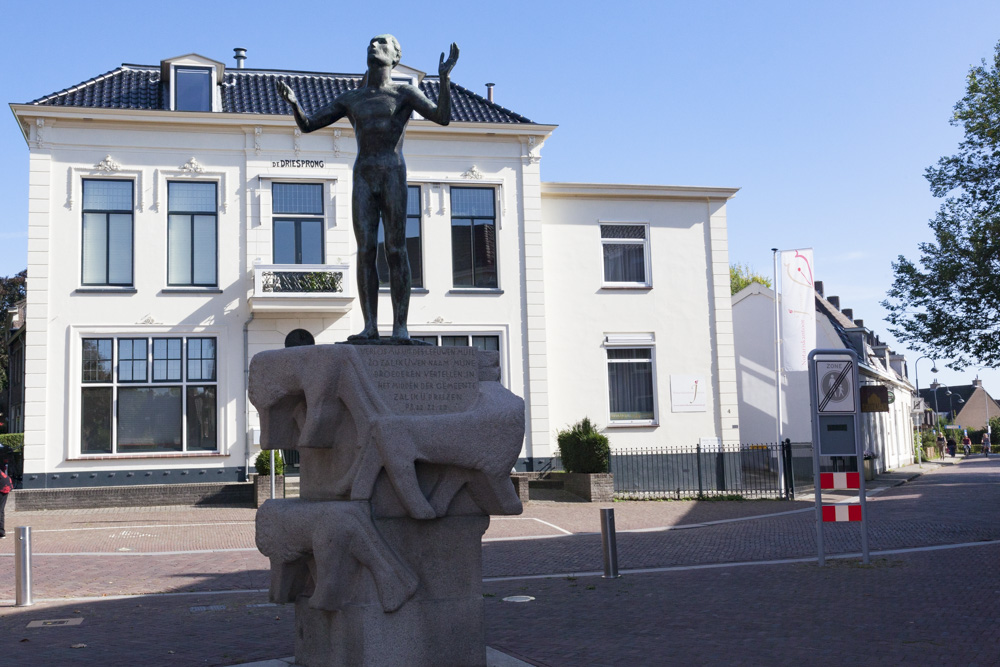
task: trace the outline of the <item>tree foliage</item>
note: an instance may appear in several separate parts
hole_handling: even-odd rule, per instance
[[[8,347],[7,343],[10,333],[7,318],[7,310],[26,297],[26,269],[13,276],[0,277],[0,320],[3,324],[3,331],[0,337],[0,394],[4,394],[8,383]]]
[[[889,312],[887,319],[893,334],[916,352],[953,360],[947,365],[958,371],[975,364],[1000,365],[1000,196],[1000,46],[998,42],[992,62],[984,60],[968,72],[965,95],[955,106],[951,124],[964,129],[964,138],[956,155],[943,157],[924,172],[934,196],[945,199],[929,224],[934,236],[934,241],[919,244],[920,259],[915,263],[901,255],[893,265],[895,279],[883,305]]]
[[[754,282],[759,283],[767,287],[771,287],[771,280],[763,275],[755,273],[747,264],[737,263],[731,265],[730,269],[731,287],[731,294],[735,294]]]

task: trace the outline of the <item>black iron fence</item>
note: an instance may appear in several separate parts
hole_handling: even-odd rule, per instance
[[[774,443],[704,446],[700,445],[654,448],[614,450],[611,455],[611,471],[614,477],[615,498],[632,499],[731,497],[754,498],[794,498],[794,485],[798,466],[793,465],[793,446],[786,442],[779,445]],[[779,473],[779,456],[784,457],[784,479]]]

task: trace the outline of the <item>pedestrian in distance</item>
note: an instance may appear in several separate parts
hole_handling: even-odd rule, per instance
[[[989,432],[983,433],[981,444],[982,442],[982,449],[985,456],[988,457],[991,449],[990,436]]]
[[[936,439],[936,446],[940,453],[942,457],[946,455],[946,441],[943,433],[939,433]]]
[[[969,456],[971,452],[971,439],[966,432],[962,440],[963,449],[965,458]]]
[[[9,495],[12,490],[13,486],[12,482],[7,473],[7,467],[5,464],[0,470],[0,538],[6,537],[5,530],[5,522],[4,518],[5,512],[5,506]]]
[[[954,457],[956,453],[957,444],[954,438],[950,437],[947,440],[947,449],[949,457]]]

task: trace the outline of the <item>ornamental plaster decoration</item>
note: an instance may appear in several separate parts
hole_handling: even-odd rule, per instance
[[[537,138],[533,136],[529,136],[527,139],[526,149],[525,153],[522,157],[525,165],[533,165],[539,163],[540,159],[541,159],[539,153],[542,145],[538,143]]]
[[[461,174],[461,178],[468,179],[479,180],[483,180],[483,173],[479,170],[477,166],[473,164],[467,171]]]
[[[334,156],[338,158],[341,156],[341,152],[339,143],[339,139],[341,138],[342,134],[341,130],[334,130],[333,133],[333,148],[332,148]]]
[[[152,316],[151,314],[147,314],[145,317],[137,321],[136,324],[141,325],[150,325],[159,324]]]
[[[110,154],[107,154],[104,159],[95,165],[95,169],[111,173],[121,171],[121,164],[113,159]]]
[[[195,157],[191,157],[189,161],[180,167],[181,172],[196,173],[204,173],[204,168],[198,161]]]
[[[92,167],[85,168],[73,167],[67,167],[67,199],[64,206],[71,211],[74,207],[81,187],[82,178],[90,176],[104,176],[112,174],[121,177],[131,177],[135,184],[135,209],[140,212],[145,211],[145,193],[143,185],[143,170],[132,170],[122,168],[120,164],[108,155]]]
[[[254,151],[256,155],[260,155],[262,151],[261,141],[262,131],[262,127],[256,126],[254,129]]]
[[[295,155],[299,156],[301,149],[301,139],[302,133],[300,129],[296,128],[294,131],[293,147]]]
[[[46,128],[44,119],[40,118],[36,120],[35,143],[37,148],[42,148],[46,147],[45,140],[45,136]]]
[[[189,161],[176,170],[154,170],[153,189],[153,199],[152,210],[160,211],[160,194],[161,190],[165,192],[167,179],[171,178],[192,177],[196,176],[217,181],[219,189],[219,197],[220,201],[219,210],[224,213],[228,212],[229,196],[227,173],[223,171],[215,172],[207,171],[193,156]]]

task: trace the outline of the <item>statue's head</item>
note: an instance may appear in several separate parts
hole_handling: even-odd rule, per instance
[[[368,59],[370,64],[373,59],[380,64],[386,63],[393,67],[399,64],[401,57],[401,48],[397,39],[392,34],[382,34],[374,37],[370,40],[368,51]]]

